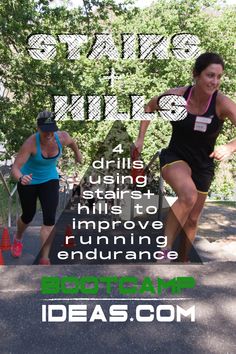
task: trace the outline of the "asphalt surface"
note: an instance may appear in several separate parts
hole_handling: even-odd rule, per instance
[[[163,354],[168,353],[236,353],[235,331],[236,321],[236,263],[231,262],[211,263],[201,265],[152,265],[148,266],[136,265],[112,265],[102,266],[88,265],[54,266],[49,267],[39,266],[1,266],[0,271],[0,304],[1,308],[0,329],[0,350],[1,354],[46,353],[157,353]],[[155,295],[142,294],[147,300],[136,301],[139,296],[133,296],[133,300],[121,301],[113,299],[126,296],[118,294],[116,290],[112,291],[111,299],[107,301],[100,300],[107,296],[104,285],[95,300],[91,301],[85,300],[71,301],[67,300],[73,295],[58,295],[65,300],[45,301],[56,297],[53,295],[41,295],[40,290],[41,276],[72,276],[76,277],[112,275],[123,276],[137,276],[140,284],[145,275],[154,279],[158,277],[166,279],[183,276],[190,276],[195,278],[197,286],[193,289],[188,289],[177,295],[171,295],[169,291],[159,297]],[[99,320],[92,322],[83,322],[43,323],[41,319],[41,304],[88,304],[89,317],[95,305],[100,304],[106,316],[110,305],[121,303],[128,305],[129,313],[133,316],[137,304],[148,304],[155,307],[162,304],[177,305],[187,309],[195,304],[196,318],[195,322],[191,322],[189,318],[185,318],[180,322],[161,323],[155,319],[148,323],[129,320],[130,316],[126,322],[121,323],[103,322]],[[88,298],[92,295],[85,295],[77,294],[76,297]]]
[[[32,265],[38,257],[40,247],[39,232],[39,227],[33,226],[27,230],[24,240],[24,253],[20,259],[13,259],[8,251],[3,253],[4,260],[6,265],[0,267],[0,304],[1,308],[0,327],[0,354],[51,353],[97,353],[135,353],[142,354],[149,353],[172,354],[177,353],[209,354],[236,353],[236,341],[235,337],[236,319],[236,250],[231,246],[224,248],[221,243],[211,242],[204,237],[197,236],[194,246],[203,263],[175,264],[108,264],[104,265],[94,264],[64,264],[48,266],[42,266]],[[144,277],[151,277],[154,281],[157,277],[167,280],[177,277],[193,277],[196,282],[195,288],[185,290],[179,294],[171,294],[169,290],[160,295],[147,293],[129,296],[120,294],[114,286],[111,295],[107,294],[105,285],[101,286],[98,295],[83,295],[79,293],[75,295],[42,295],[40,289],[42,276],[53,276],[61,278],[67,276],[77,277],[90,276],[115,276],[119,277],[130,276],[136,276],[140,287]],[[42,305],[53,305],[65,305],[67,310],[69,305],[87,305],[88,313],[87,322],[68,322],[68,316],[64,322],[42,322]],[[147,305],[155,311],[158,305],[172,305],[175,310],[175,317],[173,322],[160,322],[155,318],[150,322],[139,322],[136,317],[136,310],[138,305]],[[109,322],[109,311],[110,305],[125,304],[129,307],[127,322]],[[176,321],[177,305],[187,310],[195,305],[196,320],[192,323],[189,317],[183,318],[180,323]],[[97,305],[101,306],[106,322],[101,320],[89,321],[94,309]],[[15,231],[13,227],[10,231],[11,240]],[[63,228],[61,237],[65,237]],[[71,213],[67,217],[71,220]],[[61,240],[55,244],[62,244]],[[74,296],[78,300],[71,300]],[[66,220],[65,213],[62,219]]]

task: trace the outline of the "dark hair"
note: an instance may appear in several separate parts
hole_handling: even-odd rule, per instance
[[[224,71],[224,62],[220,55],[217,54],[212,52],[207,52],[202,54],[196,59],[195,64],[193,70],[193,75],[196,76],[200,75],[202,71],[212,64],[220,64]]]

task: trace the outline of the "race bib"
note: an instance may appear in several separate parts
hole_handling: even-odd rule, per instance
[[[194,131],[206,132],[207,128],[207,125],[211,123],[213,118],[209,117],[196,116],[194,127]]]

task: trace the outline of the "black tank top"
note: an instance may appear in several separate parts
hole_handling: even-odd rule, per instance
[[[223,126],[223,121],[219,119],[216,113],[216,103],[217,91],[215,91],[211,98],[210,102],[205,113],[201,115],[196,115],[188,113],[186,118],[184,120],[171,122],[173,129],[171,139],[169,145],[169,149],[178,154],[179,157],[189,163],[190,167],[193,166],[202,168],[206,168],[214,165],[213,159],[208,156],[213,152],[216,140]],[[189,86],[183,96],[187,102],[192,86]]]

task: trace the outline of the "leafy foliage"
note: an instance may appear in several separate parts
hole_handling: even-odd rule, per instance
[[[108,32],[112,34],[120,54],[122,53],[121,33],[129,33],[142,34],[161,34],[170,39],[174,34],[187,32],[198,36],[201,42],[201,51],[215,51],[222,55],[226,63],[225,75],[222,84],[222,91],[233,98],[236,91],[235,32],[236,34],[235,7],[218,8],[214,0],[160,0],[155,2],[149,8],[141,9],[131,6],[129,2],[118,5],[112,0],[84,0],[83,6],[70,10],[63,6],[52,9],[49,0],[2,0],[0,6],[0,26],[1,30],[0,45],[0,75],[5,87],[11,93],[6,97],[1,97],[0,102],[1,117],[0,122],[0,137],[5,143],[8,157],[13,155],[27,137],[35,131],[35,118],[40,110],[52,108],[52,95],[114,95],[118,97],[120,110],[129,112],[129,94],[145,95],[146,101],[171,87],[188,85],[192,79],[191,71],[193,60],[176,60],[169,45],[169,59],[159,60],[154,57],[149,60],[139,60],[138,55],[138,40],[136,40],[136,58],[127,60],[120,59],[116,61],[105,58],[96,61],[88,59],[87,55],[92,45],[95,33]],[[30,35],[38,33],[52,34],[57,40],[57,34],[86,34],[90,40],[82,46],[80,60],[67,60],[67,45],[58,42],[56,58],[44,61],[32,59],[28,52],[27,39]],[[68,120],[60,123],[62,129],[67,130],[78,142],[85,158],[85,163],[89,164],[99,145],[103,141],[112,124],[105,122],[88,122]],[[143,158],[147,162],[157,149],[167,145],[170,133],[170,125],[159,118],[150,126],[146,137]],[[218,143],[226,142],[235,136],[235,130],[229,122],[224,128],[224,132],[219,139]],[[74,168],[72,156],[67,152],[61,166],[71,174]],[[115,81],[114,86],[110,86],[105,77],[112,66],[121,79]],[[127,131],[135,140],[138,130],[138,122],[126,122]],[[227,168],[235,175],[235,159]]]

